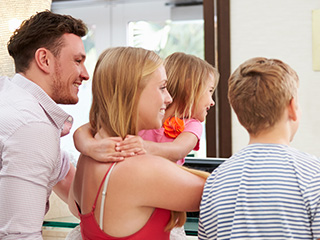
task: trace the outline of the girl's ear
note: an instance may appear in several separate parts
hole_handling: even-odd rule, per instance
[[[296,121],[298,117],[298,112],[297,114],[298,106],[295,98],[294,97],[290,100],[288,108],[289,118],[294,121]]]
[[[44,48],[39,48],[35,53],[35,61],[37,65],[42,71],[46,73],[50,73],[50,66],[52,54],[48,49]]]

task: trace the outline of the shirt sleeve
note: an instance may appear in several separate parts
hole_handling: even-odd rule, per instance
[[[36,122],[27,124],[21,127],[11,136],[4,142],[4,146],[2,150],[2,169],[0,169],[0,233],[0,239],[5,234],[9,240],[13,237],[16,239],[42,239],[41,234],[41,230],[44,216],[46,212],[47,201],[53,187],[56,183],[61,165],[59,150],[60,148],[60,143],[57,129],[53,126],[47,123]]]
[[[212,187],[212,184],[215,178],[215,171],[213,171],[209,177],[208,177],[203,190],[202,199],[200,205],[199,221],[198,232],[198,237],[200,240],[209,239],[216,239],[216,235],[215,237],[214,234],[216,227],[214,221],[215,218],[214,213],[212,209],[213,204],[212,201],[212,197],[214,193],[215,195],[215,191]]]
[[[71,158],[69,153],[64,150],[61,150],[61,169],[57,182],[58,182],[64,179],[68,172],[69,172],[70,166],[70,160]]]
[[[198,239],[200,240],[204,240],[208,239],[206,236],[206,235],[205,231],[203,227],[202,221],[199,217],[198,235]]]
[[[307,205],[308,211],[310,215],[311,227],[313,235],[316,239],[320,238],[320,173],[318,173],[310,182],[307,187],[304,195],[305,201]]]
[[[199,150],[200,146],[200,140],[202,133],[203,129],[202,124],[201,122],[195,119],[189,119],[185,121],[185,130],[184,128],[183,132],[190,132],[194,134],[198,139],[198,141],[196,145],[193,150]]]

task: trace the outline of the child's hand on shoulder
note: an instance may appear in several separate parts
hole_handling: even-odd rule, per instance
[[[118,151],[116,150],[116,146],[118,143],[124,141],[119,137],[107,137],[109,138],[94,139],[90,144],[87,155],[96,160],[102,162],[110,162],[121,161],[128,157],[132,156],[133,154],[129,152],[124,152]]]
[[[146,152],[144,141],[140,136],[131,135],[127,135],[125,139],[122,141],[116,143],[116,148],[115,148],[117,152],[126,153],[132,155],[130,156],[146,154],[147,150]]]

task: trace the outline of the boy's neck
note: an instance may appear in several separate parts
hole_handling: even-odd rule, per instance
[[[291,133],[290,129],[291,128],[286,125],[280,124],[276,124],[276,125],[269,129],[263,131],[255,135],[251,134],[250,135],[249,144],[257,143],[274,144],[278,144],[289,145],[292,137],[291,138]]]

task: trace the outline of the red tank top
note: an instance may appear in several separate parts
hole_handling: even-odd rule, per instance
[[[139,230],[135,233],[129,236],[125,237],[114,237],[110,236],[101,230],[94,216],[94,212],[96,205],[97,199],[99,195],[101,188],[106,178],[109,173],[111,167],[110,167],[103,179],[100,186],[95,200],[91,212],[86,214],[81,214],[81,210],[77,203],[76,204],[79,211],[81,232],[83,240],[151,240],[169,240],[170,232],[165,232],[164,230],[170,218],[170,211],[164,209],[156,208],[146,224]]]

